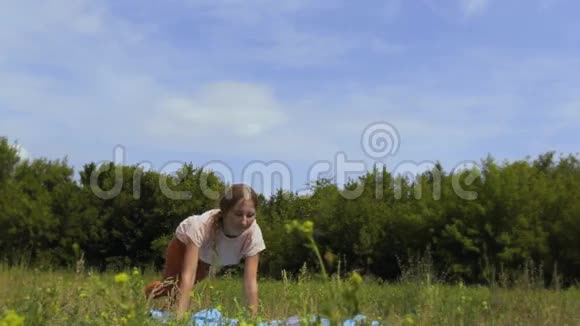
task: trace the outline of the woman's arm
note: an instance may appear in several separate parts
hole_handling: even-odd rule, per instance
[[[248,305],[251,311],[253,316],[256,316],[258,307],[258,291],[257,278],[259,259],[259,253],[253,256],[249,256],[245,258],[244,275],[244,288]]]
[[[186,246],[181,274],[179,282],[180,289],[177,300],[176,315],[178,319],[182,318],[189,305],[190,295],[192,289],[195,282],[195,276],[198,265],[199,247],[191,242],[189,242]]]

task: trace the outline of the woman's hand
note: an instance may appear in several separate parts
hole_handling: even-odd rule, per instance
[[[253,256],[249,256],[245,258],[244,274],[244,288],[246,296],[247,303],[253,317],[255,317],[257,313],[258,307],[258,292],[257,277],[259,261],[259,254]]]
[[[195,277],[198,265],[199,247],[189,241],[186,246],[182,268],[180,275],[179,286],[179,293],[176,306],[176,316],[178,320],[182,319],[185,312],[189,306],[190,294],[195,283]]]

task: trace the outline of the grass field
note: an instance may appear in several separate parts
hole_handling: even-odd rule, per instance
[[[475,287],[460,285],[444,285],[433,282],[427,277],[393,283],[385,283],[355,278],[326,281],[318,279],[304,271],[295,279],[284,279],[280,281],[261,279],[259,284],[261,305],[258,313],[263,320],[282,319],[292,316],[308,316],[313,313],[329,313],[338,318],[346,318],[357,310],[370,318],[391,325],[580,325],[580,289],[576,287],[559,290],[539,288],[530,283],[508,289],[499,287]],[[21,267],[0,266],[0,325],[20,325],[24,316],[24,325],[155,325],[160,323],[151,319],[147,314],[149,307],[163,307],[164,301],[147,302],[142,294],[143,284],[157,276],[153,274],[142,275],[135,270],[120,274],[111,273],[95,274],[90,272],[76,273],[72,271],[42,271]],[[204,280],[195,288],[191,305],[192,311],[218,306],[227,317],[244,319],[242,284],[237,277],[225,275],[217,279]]]

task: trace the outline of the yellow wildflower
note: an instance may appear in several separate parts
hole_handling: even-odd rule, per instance
[[[409,325],[413,325],[415,324],[415,320],[414,320],[413,316],[409,315],[406,315],[405,319],[405,323]]]
[[[129,281],[130,280],[130,276],[126,273],[122,272],[124,273],[120,273],[114,276],[116,277],[114,278],[116,283],[125,283]]]
[[[314,224],[312,221],[308,220],[308,221],[303,222],[302,228],[302,232],[306,234],[310,234],[313,233]]]
[[[285,224],[285,226],[287,233],[291,233],[292,232],[296,229],[300,228],[300,226],[297,220],[293,220],[289,223]]]
[[[0,326],[20,326],[24,325],[24,323],[25,317],[19,315],[13,310],[7,310],[5,314],[4,318],[0,320]]]
[[[363,280],[360,274],[356,272],[353,272],[348,280],[352,283],[357,285],[362,283],[363,281]]]

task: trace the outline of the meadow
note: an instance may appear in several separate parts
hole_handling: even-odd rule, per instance
[[[577,286],[564,289],[546,288],[530,279],[526,279],[507,288],[499,285],[489,287],[460,284],[444,284],[432,278],[430,274],[413,275],[395,282],[383,282],[353,274],[345,278],[331,277],[326,280],[308,270],[306,266],[293,278],[282,272],[282,280],[260,279],[260,299],[259,318],[263,320],[284,319],[291,316],[332,315],[338,319],[349,319],[349,314],[362,313],[370,319],[389,325],[580,325],[580,290]],[[148,315],[150,307],[161,308],[167,303],[163,298],[149,303],[142,294],[143,285],[158,275],[150,272],[142,273],[138,269],[119,273],[96,273],[91,271],[55,270],[41,270],[22,266],[10,267],[0,264],[0,326],[29,325],[161,325]],[[239,275],[226,273],[199,283],[192,294],[191,310],[196,311],[207,308],[219,308],[225,316],[239,319],[249,325],[259,320],[249,318],[243,306],[243,295]],[[171,325],[187,325],[175,322]]]

